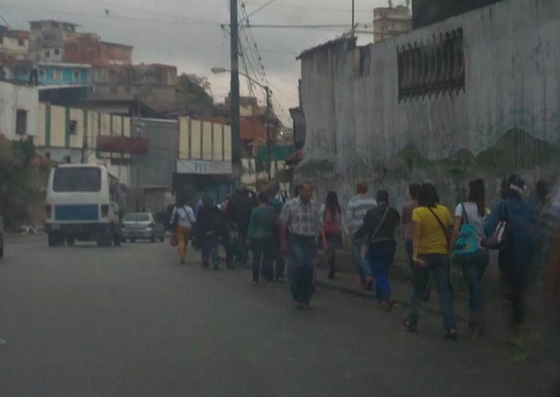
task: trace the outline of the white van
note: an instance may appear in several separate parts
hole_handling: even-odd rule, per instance
[[[110,174],[105,166],[100,165],[76,164],[58,165],[52,169],[49,178],[46,201],[46,230],[48,234],[48,243],[51,247],[61,244],[73,245],[76,240],[83,241],[97,241],[98,246],[120,245],[122,240],[122,232],[118,199],[118,179]]]

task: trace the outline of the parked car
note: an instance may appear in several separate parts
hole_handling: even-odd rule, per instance
[[[2,258],[4,254],[4,229],[3,218],[4,217],[0,216],[0,258]]]
[[[163,225],[156,220],[154,215],[145,211],[144,213],[132,213],[125,216],[123,220],[123,240],[126,241],[134,242],[141,239],[149,240],[154,242],[158,240],[162,243],[165,239],[165,229]]]

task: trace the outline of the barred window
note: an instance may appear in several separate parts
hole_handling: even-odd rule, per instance
[[[427,42],[411,43],[398,48],[398,65],[399,101],[457,93],[465,90],[465,67],[464,52],[463,29],[458,29],[444,34],[434,35]]]

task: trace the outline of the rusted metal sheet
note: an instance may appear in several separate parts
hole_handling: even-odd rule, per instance
[[[119,136],[97,136],[97,149],[102,152],[123,153],[141,155],[149,155],[149,140],[145,138],[134,138]]]

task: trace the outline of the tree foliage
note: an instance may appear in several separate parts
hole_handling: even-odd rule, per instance
[[[211,85],[205,77],[202,77],[195,74],[181,74],[178,79],[178,89],[183,100],[184,112],[191,117],[202,116],[212,116],[214,113],[214,102],[211,93]]]
[[[35,185],[33,180],[34,172],[34,166],[33,161],[36,157],[36,152],[34,144],[31,140],[16,141],[12,142],[3,137],[0,137],[0,210],[5,222],[6,227],[10,228],[14,228],[28,221],[28,209],[37,198],[40,193],[39,189]]]

